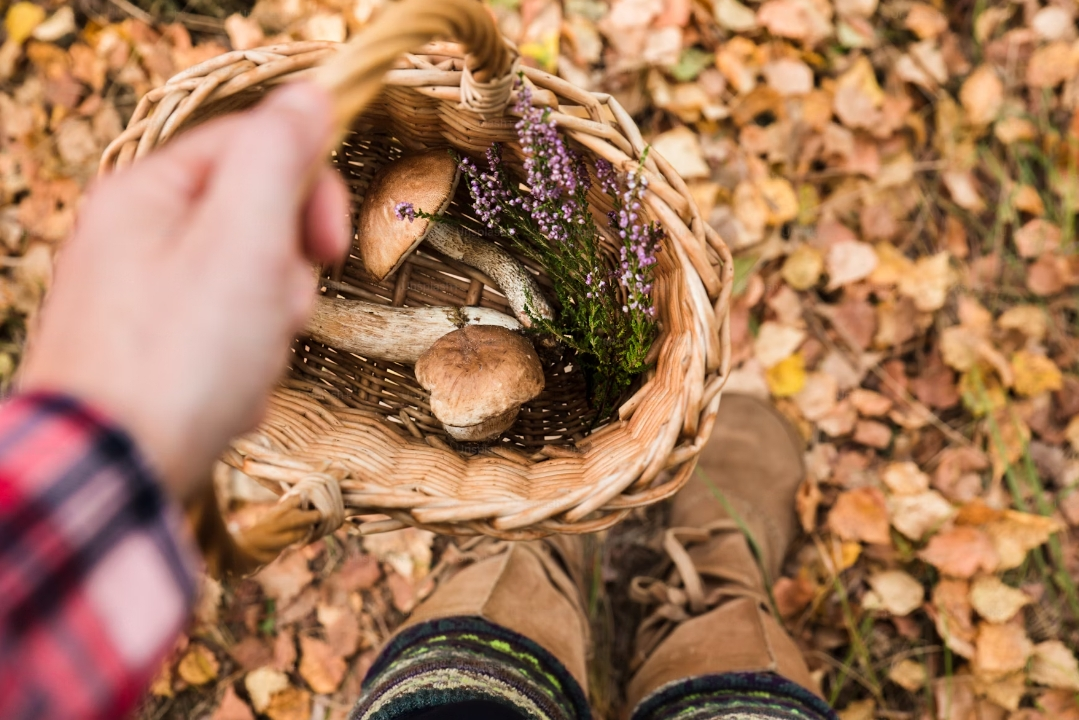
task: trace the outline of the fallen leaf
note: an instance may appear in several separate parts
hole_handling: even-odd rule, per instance
[[[286,606],[306,587],[311,583],[314,577],[308,566],[308,562],[301,552],[293,551],[286,551],[275,560],[255,574],[254,578],[263,589],[267,596],[277,601],[280,607]]]
[[[414,581],[422,579],[429,572],[432,558],[431,546],[435,535],[429,531],[411,528],[396,531],[364,536],[363,541],[364,549],[379,560],[393,568],[397,573]]]
[[[999,569],[1009,569],[1019,567],[1024,561],[1029,551],[1046,543],[1051,535],[1064,529],[1058,521],[1049,517],[1010,510],[1006,510],[1001,518],[985,525],[985,530],[991,538],[999,559]]]
[[[1014,389],[1020,395],[1029,397],[1048,391],[1060,390],[1063,385],[1063,377],[1058,367],[1047,357],[1029,352],[1024,349],[1012,356],[1011,364],[1014,375]]]
[[[979,697],[979,709],[989,706],[993,711],[999,712],[998,708],[1014,711],[1018,709],[1021,701],[1028,689],[1025,674],[1021,671],[1016,671],[1002,675],[994,675],[975,674],[975,692]]]
[[[844,540],[889,545],[891,541],[885,496],[879,489],[871,487],[863,487],[846,491],[840,494],[828,516],[828,527]]]
[[[196,686],[203,685],[216,679],[220,666],[212,651],[204,645],[195,643],[190,646],[178,664],[177,673],[182,679],[190,685]]]
[[[301,650],[299,668],[299,673],[311,689],[320,694],[331,694],[339,687],[347,669],[347,665],[343,658],[335,654],[329,644],[316,638],[301,634],[300,639]]]
[[[272,720],[310,720],[311,714],[311,696],[308,691],[294,687],[289,687],[274,695],[264,713]]]
[[[910,495],[899,495],[889,498],[888,504],[892,525],[902,534],[912,540],[918,541],[924,538],[927,533],[940,527],[955,515],[955,509],[944,497],[934,490],[927,490],[921,493]]]
[[[948,29],[947,19],[938,9],[925,3],[917,2],[911,5],[904,23],[906,27],[916,34],[921,39],[934,38]]]
[[[757,28],[756,14],[752,10],[736,0],[719,0],[715,3],[714,10],[715,18],[722,27],[737,33],[745,33]]]
[[[997,319],[997,323],[1002,329],[1019,331],[1028,338],[1036,342],[1042,340],[1046,334],[1048,322],[1044,310],[1036,305],[1024,304],[1010,307]]]
[[[967,116],[968,122],[977,127],[982,127],[990,124],[998,117],[1004,102],[1004,89],[1003,84],[993,69],[985,64],[977,68],[964,82],[960,91],[959,98]]]
[[[20,45],[31,36],[35,28],[45,20],[46,12],[44,8],[31,2],[17,2],[10,6],[5,17],[5,27],[8,39],[16,45]]]
[[[961,207],[972,212],[981,212],[985,207],[985,203],[980,194],[973,176],[969,171],[946,171],[940,175],[953,200]]]
[[[781,398],[794,396],[805,387],[806,377],[804,358],[801,353],[795,353],[769,368],[765,372],[765,379],[770,392],[775,397]]]
[[[288,675],[268,667],[263,667],[251,672],[246,675],[244,683],[256,713],[264,713],[269,706],[273,695],[282,691],[289,687]]]
[[[1020,590],[1011,587],[1005,584],[995,575],[986,575],[978,578],[972,583],[971,592],[971,603],[975,611],[984,619],[993,623],[1005,623],[1012,619],[1021,608],[1030,603],[1030,598]]]
[[[866,278],[873,272],[878,263],[877,256],[870,244],[855,241],[841,241],[832,245],[828,252],[826,263],[829,279],[828,288],[832,290]]]
[[[891,399],[879,393],[861,388],[856,388],[850,394],[848,398],[859,414],[865,417],[879,417],[885,415],[892,407],[893,403]]]
[[[925,599],[925,593],[922,584],[906,572],[899,570],[889,570],[870,575],[868,582],[875,596],[871,601],[869,593],[863,601],[863,607],[868,609],[881,608],[896,616],[905,616],[922,606]]]
[[[1046,297],[1058,294],[1064,290],[1070,279],[1070,272],[1062,258],[1050,253],[1041,255],[1027,270],[1026,286],[1035,295]]]
[[[933,312],[943,307],[953,280],[948,252],[942,252],[931,256],[919,258],[914,264],[913,271],[901,277],[898,284],[899,293],[912,299],[917,309],[923,312]]]
[[[787,58],[779,58],[763,66],[762,71],[768,84],[782,96],[795,96],[807,94],[813,90],[814,82],[812,69],[803,61]]]
[[[1033,645],[1022,627],[1014,624],[996,624],[984,622],[979,625],[975,647],[974,668],[977,675],[989,678],[999,677],[1023,669],[1033,652]]]
[[[805,41],[811,45],[829,35],[832,30],[831,25],[815,4],[810,0],[766,0],[757,12],[757,22],[767,28],[771,35]]]
[[[876,716],[877,705],[875,700],[871,698],[862,700],[853,701],[845,708],[836,712],[840,720],[873,720]]]
[[[758,334],[754,342],[754,352],[757,360],[764,368],[768,369],[789,358],[795,353],[805,339],[807,333],[803,329],[770,321],[767,321],[760,326]]]
[[[684,179],[705,178],[711,174],[707,164],[704,160],[698,135],[685,125],[657,135],[652,142],[652,149],[667,160]]]
[[[1079,65],[1079,59],[1069,43],[1058,41],[1039,48],[1032,54],[1027,66],[1026,77],[1026,83],[1033,88],[1051,88],[1074,76]]]
[[[1041,218],[1035,218],[1026,223],[1014,233],[1013,238],[1017,252],[1023,258],[1035,258],[1040,256],[1044,253],[1058,249],[1061,243],[1061,229],[1056,225]]]
[[[818,588],[809,578],[800,574],[797,578],[781,577],[776,581],[773,587],[773,594],[776,604],[776,608],[782,618],[793,618],[806,608],[817,594]]]
[[[806,420],[815,421],[827,415],[836,405],[838,392],[838,386],[836,381],[832,376],[819,372],[807,374],[804,386],[792,399]]]
[[[772,177],[760,182],[760,193],[767,209],[767,224],[778,226],[795,219],[798,214],[798,199],[793,187],[789,181],[781,177]]]
[[[1032,661],[1029,673],[1030,680],[1037,684],[1049,687],[1079,692],[1079,665],[1074,654],[1065,644],[1058,640],[1051,640],[1037,644],[1034,648]]]
[[[210,717],[210,720],[255,720],[255,717],[250,707],[237,695],[233,687],[230,683],[226,688],[225,692],[219,704]]]
[[[892,666],[889,670],[887,676],[890,680],[911,693],[920,692],[925,686],[928,681],[928,672],[924,664],[909,658],[905,658]]]
[[[859,420],[855,426],[853,439],[857,443],[879,449],[885,449],[892,443],[892,431],[887,425],[873,420]]]
[[[980,529],[967,526],[958,526],[934,535],[923,550],[917,554],[922,560],[937,568],[943,574],[958,578],[970,578],[980,571],[990,573],[996,570],[1000,563],[1000,558],[989,535]]]
[[[941,579],[933,589],[932,594],[931,612],[937,631],[948,647],[958,655],[969,659],[973,657],[975,652],[974,642],[977,633],[973,621],[969,595],[969,584],[965,581],[945,577]]]

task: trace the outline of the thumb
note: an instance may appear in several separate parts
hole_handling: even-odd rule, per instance
[[[208,185],[200,215],[214,230],[214,240],[226,238],[240,250],[250,249],[252,243],[260,245],[265,253],[267,243],[298,242],[301,231],[302,213],[328,149],[332,132],[332,102],[327,92],[313,83],[303,82],[289,84],[269,95],[263,103],[231,125],[231,138],[225,145],[212,178]]]

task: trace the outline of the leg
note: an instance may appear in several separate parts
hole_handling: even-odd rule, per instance
[[[674,499],[664,545],[674,566],[665,580],[636,578],[632,591],[636,600],[657,606],[639,628],[633,662],[635,673],[627,690],[627,707],[634,708],[633,720],[736,718],[816,719],[835,717],[822,699],[797,646],[771,613],[767,587],[779,573],[784,555],[796,531],[795,496],[803,475],[801,443],[794,431],[770,406],[745,396],[729,396],[723,401],[712,437],[701,456],[697,474]]]
[[[481,543],[475,550],[480,557],[444,582],[415,612],[381,652],[364,683],[364,694],[351,713],[352,720],[453,720],[457,718],[561,720],[588,720],[589,712],[584,691],[587,625],[577,585],[569,574],[576,565],[579,545],[568,540],[531,543]]]

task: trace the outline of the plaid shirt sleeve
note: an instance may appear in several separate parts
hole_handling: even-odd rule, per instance
[[[196,555],[177,508],[163,494],[129,436],[92,410],[65,396],[39,394],[16,397],[0,405],[0,718],[7,720],[62,718],[68,720],[123,717],[133,709],[160,662],[184,626],[195,595]]]

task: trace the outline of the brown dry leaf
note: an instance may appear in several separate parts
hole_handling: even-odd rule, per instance
[[[319,605],[317,609],[317,616],[320,623],[324,628],[327,641],[330,645],[334,654],[343,657],[351,656],[359,649],[362,635],[361,630],[357,617],[350,607],[337,607],[326,605]]]
[[[828,18],[821,12],[821,8],[811,0],[766,0],[757,12],[757,21],[773,35],[803,41],[811,45],[831,34],[832,28]]]
[[[1061,229],[1056,225],[1041,218],[1036,218],[1029,221],[1015,232],[1013,238],[1017,252],[1023,258],[1036,258],[1047,252],[1054,251],[1059,248],[1061,241]]]
[[[1060,523],[1054,518],[1011,510],[1006,510],[1001,518],[985,525],[985,530],[991,538],[999,559],[999,569],[1009,569],[1019,567],[1025,559],[1029,551],[1046,543],[1051,535],[1064,529]]]
[[[787,257],[782,269],[782,277],[791,288],[801,291],[807,290],[817,285],[824,269],[824,259],[818,250],[808,245],[800,245]]]
[[[1011,364],[1014,375],[1014,389],[1020,395],[1028,397],[1051,391],[1060,390],[1063,385],[1063,377],[1058,367],[1047,357],[1029,352],[1024,349],[1012,356]]]
[[[432,557],[431,546],[435,535],[429,531],[412,528],[397,531],[365,536],[363,540],[364,549],[380,561],[390,566],[398,573],[414,581],[419,580],[426,576],[430,569]]]
[[[903,617],[921,607],[925,599],[925,592],[922,584],[909,574],[900,570],[890,570],[877,573],[869,577],[868,582],[872,590],[863,599],[863,608],[868,609],[882,608],[895,616]]]
[[[216,679],[220,668],[219,663],[211,650],[204,645],[195,643],[190,646],[178,664],[177,673],[187,683],[194,686],[203,685]]]
[[[813,90],[814,84],[813,71],[807,64],[799,60],[788,58],[779,58],[763,66],[762,71],[768,85],[784,96],[795,96],[807,94]]]
[[[708,177],[710,173],[708,166],[704,159],[698,135],[688,127],[682,126],[663,133],[655,137],[652,142],[652,148],[672,165],[677,172],[685,179],[704,178]]]
[[[1026,83],[1034,88],[1051,88],[1075,76],[1079,66],[1079,57],[1069,43],[1058,41],[1039,48],[1034,51],[1027,66],[1026,77]]]
[[[1030,598],[1020,590],[1011,587],[1005,584],[995,575],[986,575],[978,578],[972,583],[971,592],[971,603],[975,611],[984,619],[993,623],[1005,623],[1012,619],[1021,608],[1030,603]]]
[[[930,480],[928,475],[920,470],[914,462],[899,462],[889,464],[882,473],[882,480],[892,493],[898,495],[916,495],[928,490]]]
[[[941,494],[934,490],[927,490],[921,493],[910,495],[899,495],[889,498],[888,504],[892,525],[902,534],[911,540],[920,541],[928,533],[939,528],[955,515],[956,510]]]
[[[331,694],[339,687],[347,669],[347,665],[343,658],[336,654],[328,643],[316,638],[301,634],[300,639],[301,653],[299,667],[299,673],[307,683],[311,689],[320,694]]]
[[[945,171],[941,176],[948,191],[955,203],[961,207],[972,212],[979,213],[985,208],[985,203],[979,191],[973,175],[970,171]]]
[[[1068,690],[1074,692],[1079,692],[1079,665],[1074,654],[1065,644],[1058,640],[1049,640],[1035,646],[1029,674],[1030,680],[1037,684],[1053,688]]]
[[[983,622],[979,624],[974,661],[974,668],[977,675],[987,678],[997,678],[1023,669],[1033,652],[1033,644],[1028,637],[1023,627],[1015,624],[996,624]]]
[[[958,526],[935,535],[929,541],[927,546],[917,555],[924,561],[935,567],[943,574],[958,578],[970,578],[979,572],[993,573],[1000,565],[1000,558],[989,535],[980,529],[967,526]]]
[[[947,19],[938,9],[925,3],[918,2],[911,5],[904,23],[906,27],[916,34],[921,39],[935,38],[948,29]]]
[[[800,574],[797,578],[781,577],[774,583],[773,594],[776,604],[776,609],[782,618],[793,618],[803,611],[816,596],[819,589],[806,575]]]
[[[1044,297],[1055,295],[1063,291],[1069,283],[1071,278],[1071,272],[1065,259],[1051,253],[1041,255],[1028,269],[1026,283],[1028,289],[1036,295]]]
[[[997,319],[997,323],[1002,329],[1019,331],[1032,341],[1039,342],[1044,338],[1047,330],[1048,320],[1044,310],[1036,305],[1024,304],[1010,307]]]
[[[173,689],[173,669],[169,661],[161,663],[149,687],[149,692],[155,697],[169,698],[174,697],[175,693]]]
[[[736,33],[744,33],[753,30],[757,27],[756,14],[752,10],[736,0],[718,0],[714,7],[714,14],[717,21],[721,26]]]
[[[237,695],[233,686],[229,684],[226,689],[221,701],[210,717],[210,720],[255,720],[255,716],[250,707]]]
[[[1026,119],[1012,116],[1001,119],[994,125],[994,134],[1002,143],[1009,145],[1019,142],[1034,140],[1037,136],[1037,130],[1033,123]]]
[[[844,540],[886,545],[891,543],[886,501],[884,495],[879,489],[871,487],[862,487],[843,492],[837,498],[827,520],[829,528]]]
[[[906,690],[913,693],[921,691],[928,681],[928,672],[924,664],[909,658],[906,658],[893,665],[889,670],[887,676],[890,680]]]
[[[890,428],[883,423],[870,420],[861,420],[856,423],[854,430],[853,440],[857,443],[882,450],[887,448],[892,443],[892,432]]]
[[[974,644],[976,634],[969,597],[969,583],[945,577],[933,588],[932,595],[931,614],[938,632],[949,648],[957,654],[968,659],[973,657],[975,651]]]
[[[781,225],[795,219],[798,214],[798,199],[793,187],[789,181],[780,177],[772,177],[760,182],[760,192],[767,209],[767,223],[771,225]]]
[[[815,421],[825,416],[835,408],[837,401],[838,385],[835,379],[830,375],[819,372],[808,373],[803,389],[792,398],[802,414],[807,420]]]
[[[274,695],[264,713],[272,720],[310,720],[311,714],[311,696],[308,691],[294,687],[289,687]]]
[[[1002,709],[1016,711],[1027,690],[1026,675],[1021,671],[1016,671],[1002,676],[987,676],[975,674],[975,691],[978,696],[985,699],[979,700],[979,711],[983,713],[986,705],[999,715]]]
[[[946,251],[927,257],[919,258],[914,264],[913,272],[900,277],[898,288],[901,294],[912,299],[916,308],[923,312],[932,312],[942,308],[947,298],[948,291],[953,283],[953,274],[950,267],[950,258]]]
[[[968,122],[977,127],[987,126],[996,120],[1004,103],[1004,86],[994,70],[985,64],[977,68],[967,79],[962,86],[959,97],[967,116]]]
[[[879,393],[861,388],[856,388],[850,394],[848,398],[859,414],[865,417],[879,417],[884,415],[893,407],[893,400]]]
[[[754,352],[757,360],[763,367],[767,369],[792,356],[802,344],[806,336],[805,330],[771,321],[767,321],[760,326],[758,334],[754,342]]]
[[[842,286],[868,278],[877,266],[878,261],[876,253],[871,245],[856,241],[841,241],[832,245],[827,254],[826,265],[829,277],[828,290],[834,290]]]
[[[314,577],[308,566],[308,562],[302,553],[295,551],[286,551],[275,560],[255,574],[254,578],[263,589],[267,596],[277,601],[280,608],[288,605],[306,587],[311,583]]]
[[[873,720],[876,716],[877,705],[874,699],[870,698],[868,699],[853,701],[845,708],[836,712],[840,720]]]
[[[833,108],[836,115],[845,126],[852,128],[872,128],[876,122],[885,97],[877,81],[874,70],[868,59],[862,55],[837,79],[833,103]]]
[[[269,706],[273,695],[282,691],[289,687],[289,681],[288,676],[281,672],[265,666],[249,673],[245,677],[244,684],[256,712],[263,713]]]
[[[1036,188],[1030,185],[1020,185],[1016,189],[1012,202],[1016,209],[1022,212],[1037,216],[1044,215],[1046,210],[1044,203],[1041,196]]]

